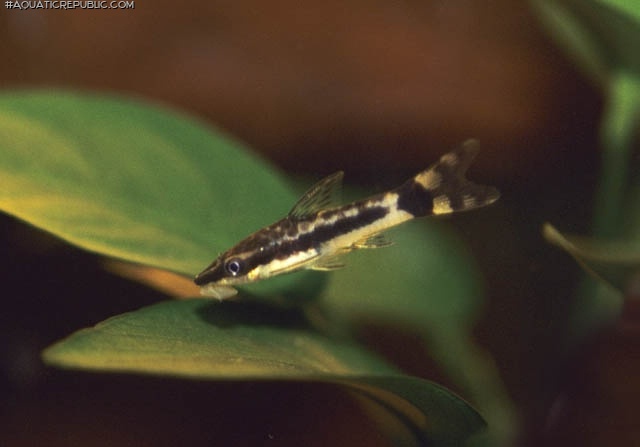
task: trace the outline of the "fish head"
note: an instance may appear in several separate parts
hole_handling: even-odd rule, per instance
[[[224,299],[234,295],[238,292],[231,286],[241,285],[259,280],[259,268],[254,266],[248,253],[236,253],[231,250],[224,253],[214,260],[210,265],[197,275],[195,276],[194,281],[196,285],[200,286],[202,295],[211,296],[220,299]]]

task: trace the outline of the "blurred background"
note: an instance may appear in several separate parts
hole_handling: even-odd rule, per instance
[[[479,138],[483,148],[471,174],[477,181],[498,186],[504,196],[480,223],[467,215],[449,221],[464,241],[470,245],[487,280],[487,298],[476,333],[479,344],[491,354],[520,422],[517,445],[630,445],[638,439],[632,403],[640,394],[637,327],[630,323],[604,329],[568,349],[564,342],[579,271],[570,257],[543,241],[540,227],[545,220],[571,232],[586,232],[591,222],[592,197],[599,173],[598,125],[603,98],[547,35],[526,3],[509,1],[328,1],[322,2],[192,1],[180,3],[160,0],[135,3],[135,10],[0,10],[0,87],[4,90],[59,87],[127,95],[174,107],[233,134],[287,173],[316,179],[342,168],[347,182],[376,190],[399,183],[466,138]],[[171,380],[61,372],[45,368],[38,357],[41,349],[77,329],[163,298],[157,294],[101,271],[96,257],[71,248],[3,214],[0,219],[0,279],[4,285],[3,310],[0,314],[0,445],[224,445],[221,440],[242,445],[385,445],[375,428],[342,391],[327,386],[267,384],[203,384]],[[409,334],[396,334],[398,340],[367,334],[410,372],[450,385],[428,359],[413,359],[410,352],[395,352]]]

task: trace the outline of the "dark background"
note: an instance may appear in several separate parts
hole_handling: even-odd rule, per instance
[[[450,222],[472,247],[487,279],[488,293],[484,316],[476,330],[479,343],[491,353],[523,422],[522,445],[630,445],[638,438],[631,404],[639,393],[636,330],[630,324],[602,331],[568,352],[561,348],[578,273],[570,258],[542,241],[540,227],[547,219],[566,231],[583,232],[589,228],[592,195],[598,175],[597,131],[603,98],[544,34],[524,3],[509,1],[345,1],[306,2],[210,1],[170,2],[136,2],[135,10],[0,10],[0,88],[61,87],[117,93],[168,104],[231,132],[287,172],[315,177],[340,169],[347,172],[347,181],[380,189],[408,176],[466,138],[479,138],[484,148],[473,169],[476,180],[497,185],[504,196],[481,226],[468,216]],[[373,425],[343,391],[330,386],[257,383],[201,383],[168,379],[66,372],[44,368],[39,359],[40,350],[65,335],[116,314],[158,301],[164,297],[101,271],[96,257],[76,250],[3,214],[0,219],[0,280],[4,287],[0,322],[0,445],[94,445],[98,446],[185,445],[386,445]],[[396,352],[410,336],[369,330],[362,336],[411,372],[453,386],[428,360],[417,362],[409,352]]]

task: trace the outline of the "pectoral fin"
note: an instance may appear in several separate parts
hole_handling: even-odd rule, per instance
[[[357,241],[353,244],[353,248],[361,249],[362,248],[380,248],[392,245],[394,243],[388,239],[383,233],[378,233],[369,236]]]
[[[345,263],[342,260],[342,254],[337,255],[331,255],[322,257],[308,268],[313,270],[322,271],[328,271],[337,270],[345,267]]]

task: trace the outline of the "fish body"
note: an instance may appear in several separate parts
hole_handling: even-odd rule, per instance
[[[475,140],[470,140],[457,149],[442,156],[437,163],[413,177],[397,188],[371,197],[341,206],[335,205],[343,175],[340,171],[322,180],[307,191],[284,218],[254,233],[223,253],[193,279],[200,286],[203,294],[221,299],[233,296],[236,292],[232,286],[244,284],[303,269],[332,270],[344,267],[342,256],[355,249],[384,247],[391,244],[382,234],[385,230],[417,217],[446,214],[478,208],[494,202],[499,198],[499,192],[493,187],[474,184],[463,177],[478,150]]]

